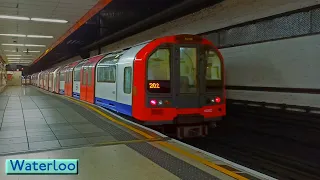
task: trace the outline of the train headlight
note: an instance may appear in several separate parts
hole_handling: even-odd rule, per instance
[[[162,105],[163,103],[162,99],[161,101],[160,99],[158,102],[158,105]]]
[[[220,103],[221,101],[220,97],[215,97],[215,101],[216,103]]]
[[[157,104],[157,100],[150,100],[150,104],[153,106],[156,106]]]

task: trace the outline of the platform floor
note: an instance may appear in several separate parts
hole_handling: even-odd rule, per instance
[[[5,174],[5,160],[10,158],[14,159],[25,158],[37,159],[46,158],[57,158],[79,159],[79,175],[59,175],[59,179],[103,180],[112,179],[137,179],[141,180],[146,179],[199,179],[203,180],[208,179],[245,179],[245,173],[237,178],[231,177],[228,173],[220,171],[209,166],[199,160],[189,158],[178,151],[174,152],[158,142],[166,142],[168,147],[177,147],[174,142],[163,139],[159,139],[155,142],[129,129],[119,125],[92,111],[80,105],[66,99],[45,93],[37,88],[28,86],[12,86],[6,88],[0,96],[0,180],[49,179],[55,179],[58,177],[45,175],[35,176],[11,175],[9,176]],[[225,164],[216,160],[207,158],[208,161],[225,166]],[[179,147],[188,151],[192,151],[186,147]],[[194,151],[190,153],[198,153]]]

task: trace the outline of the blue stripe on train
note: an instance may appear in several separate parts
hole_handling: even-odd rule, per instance
[[[129,116],[132,116],[132,106],[130,105],[125,104],[113,101],[95,97],[95,104],[96,104],[105,108],[110,109],[114,111],[116,111]]]
[[[59,94],[60,94],[64,95],[65,93],[65,91],[61,89],[60,88]]]
[[[73,93],[73,97],[77,99],[80,99],[80,93],[74,92]]]

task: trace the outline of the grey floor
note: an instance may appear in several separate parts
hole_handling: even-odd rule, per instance
[[[69,107],[57,98],[57,97],[44,94],[32,87],[25,87],[13,86],[7,88],[0,96],[0,154],[4,154],[16,152],[20,152],[34,150],[42,150],[97,143],[109,141],[113,141],[114,139],[111,135],[90,122],[76,111]]]

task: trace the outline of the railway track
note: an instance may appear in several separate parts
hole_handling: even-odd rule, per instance
[[[316,121],[317,117],[311,117],[305,116],[305,121],[298,121],[299,117],[285,114],[278,114],[267,112],[248,111],[244,109],[237,109],[237,111],[230,111],[228,116],[217,128],[212,130],[208,137],[202,139],[200,138],[183,140],[187,143],[207,151],[221,156],[250,168],[257,170],[279,179],[298,180],[311,180],[320,179],[320,139],[320,121]]]
[[[320,179],[319,167],[318,164],[296,158],[294,156],[286,154],[284,150],[287,148],[291,148],[287,145],[283,144],[283,141],[279,141],[271,143],[267,143],[268,138],[264,138],[255,135],[250,132],[245,133],[240,131],[239,132],[230,136],[220,136],[220,133],[216,133],[210,134],[210,136],[203,139],[188,139],[184,141],[191,145],[195,146],[204,150],[221,156],[250,168],[252,168],[279,179],[288,179],[292,180],[295,179],[300,180],[302,179],[307,180]],[[258,142],[265,142],[266,146],[261,146],[262,143]]]

